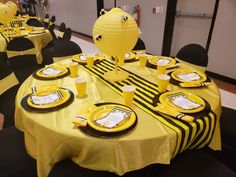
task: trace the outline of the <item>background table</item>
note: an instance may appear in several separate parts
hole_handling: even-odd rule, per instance
[[[69,88],[76,96],[76,89],[74,83],[75,79],[68,77],[61,79],[50,81],[41,81],[33,78],[32,76],[25,81],[19,90],[16,101],[15,123],[17,128],[25,131],[25,142],[28,153],[37,160],[38,174],[39,177],[46,177],[54,164],[63,159],[73,157],[73,160],[81,166],[96,170],[107,170],[121,175],[129,171],[140,169],[152,163],[162,163],[169,164],[172,157],[176,146],[177,136],[174,131],[138,107],[134,105],[132,107],[138,116],[138,123],[136,127],[128,133],[114,138],[98,138],[87,135],[82,132],[71,123],[76,114],[87,105],[104,102],[110,102],[123,103],[123,98],[118,94],[95,77],[89,74],[81,67],[79,70],[79,75],[87,79],[87,86],[88,96],[84,98],[75,98],[72,104],[65,108],[54,112],[44,113],[34,113],[26,111],[21,107],[20,102],[23,97],[29,93],[29,89],[33,86],[41,85],[58,84],[62,87]],[[220,149],[221,146],[220,141],[219,120],[221,108],[220,99],[220,95],[217,87],[213,81],[210,87],[191,89],[191,92],[200,96],[207,100],[210,104],[213,110],[217,115],[217,123],[213,138],[209,146],[215,149]],[[155,75],[155,70],[146,68],[141,70],[138,66],[138,62],[124,64],[124,68],[133,72],[152,82],[156,82]],[[189,90],[177,87],[179,86],[170,85],[169,89]]]
[[[40,65],[41,64],[43,60],[42,56],[41,49],[47,46],[47,45],[52,39],[52,37],[49,31],[47,30],[46,29],[44,33],[34,34],[27,34],[29,33],[25,30],[20,30],[23,32],[21,33],[26,35],[25,38],[27,38],[31,40],[34,44],[35,45],[36,51],[39,55],[37,57],[37,61]],[[0,31],[0,52],[6,52],[7,45],[10,40],[10,38],[5,37]]]

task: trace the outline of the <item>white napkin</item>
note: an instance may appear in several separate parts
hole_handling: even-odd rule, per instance
[[[168,97],[171,102],[176,106],[179,107],[184,110],[189,110],[199,108],[201,105],[202,107],[202,105],[191,100],[186,96],[183,94],[179,94],[177,95],[169,95]]]
[[[38,105],[52,104],[53,103],[61,99],[61,95],[60,95],[56,92],[51,93],[46,95],[38,95],[32,94],[30,97],[31,100],[33,104]]]
[[[47,68],[46,68],[43,70],[42,71],[43,74],[49,76],[54,76],[59,74],[63,71],[55,69],[50,67],[49,67]]]
[[[112,112],[110,112],[102,118],[100,119],[95,120],[94,122],[99,125],[107,128],[113,128],[120,124],[122,122],[129,117],[130,117],[131,113],[131,111],[117,107],[115,107],[110,111]]]

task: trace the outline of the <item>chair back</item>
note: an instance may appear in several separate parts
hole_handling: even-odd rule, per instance
[[[8,60],[10,64],[10,66],[16,75],[16,76],[21,84],[27,77],[29,77],[33,72],[33,71],[40,68],[37,62],[36,53],[37,55],[36,49],[32,41],[26,38],[15,38],[9,42],[7,46],[7,50]]]
[[[70,40],[72,35],[72,31],[71,28],[67,28],[63,36],[63,39],[66,40]]]
[[[42,23],[38,20],[34,18],[31,18],[27,20],[26,23],[28,26],[39,27],[44,27],[43,23]]]
[[[146,47],[144,41],[140,38],[138,38],[138,40],[136,44],[132,50],[132,51],[136,52],[134,51],[145,51],[146,49]]]
[[[43,24],[45,28],[49,28],[50,18],[49,20],[49,16],[50,15],[46,14],[43,21]]]
[[[179,51],[176,56],[177,60],[183,61],[191,64],[197,69],[203,72],[205,72],[206,68],[208,64],[208,56],[207,52],[201,45],[197,44],[189,44],[187,45],[186,45],[182,48]]]
[[[56,35],[54,31],[55,27],[55,24],[53,24],[49,26],[49,31],[51,35],[53,40],[57,40],[57,39]]]
[[[63,57],[71,56],[74,55],[82,53],[82,51],[79,45],[72,41],[65,40],[61,39],[63,40],[58,41],[52,54],[54,62],[60,61],[60,60],[64,59]]]
[[[49,26],[53,25],[54,23],[55,25],[56,17],[53,15],[50,19],[50,21]]]
[[[57,34],[59,35],[57,35],[58,39],[63,39],[63,36],[66,31],[66,26],[64,22],[62,22],[59,27],[59,30]]]

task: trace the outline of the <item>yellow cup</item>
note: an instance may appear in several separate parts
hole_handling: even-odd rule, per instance
[[[141,53],[137,55],[137,60],[138,58],[140,62],[140,66],[144,68],[146,66],[148,55],[143,53]]]
[[[94,65],[94,55],[87,55],[86,58],[86,60],[88,68],[92,69]]]
[[[69,63],[70,77],[74,78],[77,77],[78,77],[78,63],[76,62],[73,62]]]
[[[135,87],[131,85],[126,85],[122,87],[123,95],[124,99],[124,103],[125,105],[130,107],[131,105],[132,107],[132,104],[135,92]]]
[[[86,95],[86,79],[82,78],[78,78],[75,80],[76,90],[77,88],[77,93],[78,97],[85,97]]]
[[[158,63],[157,66],[157,75],[161,74],[165,74],[167,66],[167,64],[163,62],[164,63],[160,62],[162,63]]]
[[[167,89],[168,83],[169,85],[170,76],[165,74],[159,74],[157,77],[158,92],[159,91],[161,93],[166,91]]]

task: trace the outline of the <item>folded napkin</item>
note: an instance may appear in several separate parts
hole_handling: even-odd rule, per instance
[[[93,108],[94,109],[96,106],[94,105],[87,105],[82,108],[81,109],[76,115],[73,119],[72,122],[76,127],[85,127],[87,124],[87,120],[89,116],[89,114]]]
[[[201,87],[208,86],[212,83],[208,82],[185,82],[178,84],[182,87]]]
[[[158,112],[166,114],[177,119],[183,120],[183,121],[191,123],[189,122],[192,122],[194,119],[194,117],[181,113],[169,107],[159,103],[158,102],[157,107],[154,108],[158,111]]]
[[[100,126],[105,127],[110,129],[115,127],[117,126],[125,120],[130,117],[130,116],[132,112],[129,110],[123,109],[119,107],[114,107],[112,110],[103,117],[99,119],[94,120],[95,123]]]

